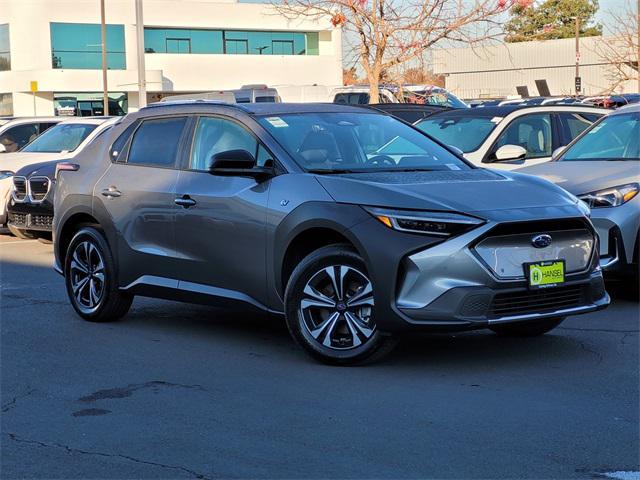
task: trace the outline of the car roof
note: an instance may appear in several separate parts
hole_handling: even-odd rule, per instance
[[[614,115],[627,113],[632,112],[640,112],[640,103],[634,103],[632,104],[626,105],[618,108],[618,109],[614,111],[609,115]]]
[[[552,112],[557,111],[572,111],[579,110],[584,111],[585,109],[593,111],[594,113],[598,111],[605,115],[609,110],[596,107],[584,105],[568,104],[570,105],[508,105],[470,108],[450,109],[435,113],[430,118],[443,116],[454,117],[504,117],[514,112],[523,110],[548,111]]]
[[[99,125],[109,120],[114,120],[119,117],[107,117],[102,116],[98,117],[70,117],[62,121],[66,124],[72,123],[81,124],[95,124]]]
[[[230,104],[213,101],[194,100],[196,101],[180,101],[161,103],[155,103],[141,109],[140,112],[158,112],[165,109],[169,111],[174,110],[180,110],[181,107],[213,107],[234,110],[240,110],[251,115],[279,115],[303,113],[376,113],[364,110],[357,106],[346,105],[330,103],[252,103]]]

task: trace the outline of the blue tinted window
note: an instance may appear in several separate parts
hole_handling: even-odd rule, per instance
[[[186,121],[186,117],[179,117],[177,118],[168,118],[144,121],[135,134],[132,141],[127,162],[133,164],[153,165],[165,167],[172,167],[175,165],[177,152],[180,139]]]
[[[8,24],[0,25],[0,71],[11,70],[10,51],[9,26]]]
[[[52,51],[52,67],[63,69],[102,69],[101,42],[101,30],[99,24],[50,23],[50,27]],[[123,25],[106,25],[107,69],[126,69],[124,30]]]
[[[318,55],[318,33],[256,31],[222,30],[145,28],[145,53],[190,53],[213,54],[290,55]]]

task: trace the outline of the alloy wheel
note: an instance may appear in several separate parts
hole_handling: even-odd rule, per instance
[[[300,301],[299,314],[305,328],[314,340],[325,347],[338,350],[345,350],[355,348],[364,344],[373,336],[376,327],[371,315],[374,304],[372,283],[366,275],[352,267],[344,265],[333,265],[317,271],[306,284]]]
[[[97,309],[103,298],[105,290],[105,282],[106,278],[105,263],[100,251],[91,241],[82,241],[75,247],[70,264],[70,278],[72,294],[75,301],[79,309],[84,313],[91,313]]]

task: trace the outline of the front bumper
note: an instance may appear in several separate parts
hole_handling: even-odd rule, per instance
[[[640,195],[626,204],[617,207],[601,208],[594,208],[591,212],[591,218],[600,240],[600,251],[601,267],[607,271],[623,271],[634,265],[637,269],[637,248],[640,231]]]
[[[391,231],[375,220],[357,225],[351,230],[361,239],[365,239],[363,246],[370,274],[375,286],[375,316],[378,327],[384,331],[399,331],[411,329],[434,331],[450,331],[486,328],[493,324],[527,321],[551,317],[560,317],[585,313],[605,308],[610,302],[599,265],[598,245],[593,228],[587,219],[576,216],[574,210],[564,219],[527,218],[517,224],[532,224],[532,234],[547,232],[545,226],[563,224],[572,221],[580,221],[592,235],[593,241],[591,251],[582,269],[567,273],[562,286],[533,290],[528,287],[523,272],[520,278],[501,278],[480,257],[474,247],[483,239],[510,222],[490,221],[478,228],[450,240],[437,242],[425,239],[422,247],[407,241],[406,235]],[[394,257],[393,252],[398,244],[406,251]],[[415,243],[420,235],[410,235]]]
[[[28,201],[22,202],[16,202],[11,198],[8,208],[8,224],[22,230],[45,232],[51,232],[53,221],[53,206],[47,201],[35,204]]]

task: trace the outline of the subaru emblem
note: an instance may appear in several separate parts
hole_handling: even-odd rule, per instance
[[[550,246],[552,242],[552,237],[548,234],[541,234],[533,237],[531,241],[532,245],[536,248],[544,248]]]

